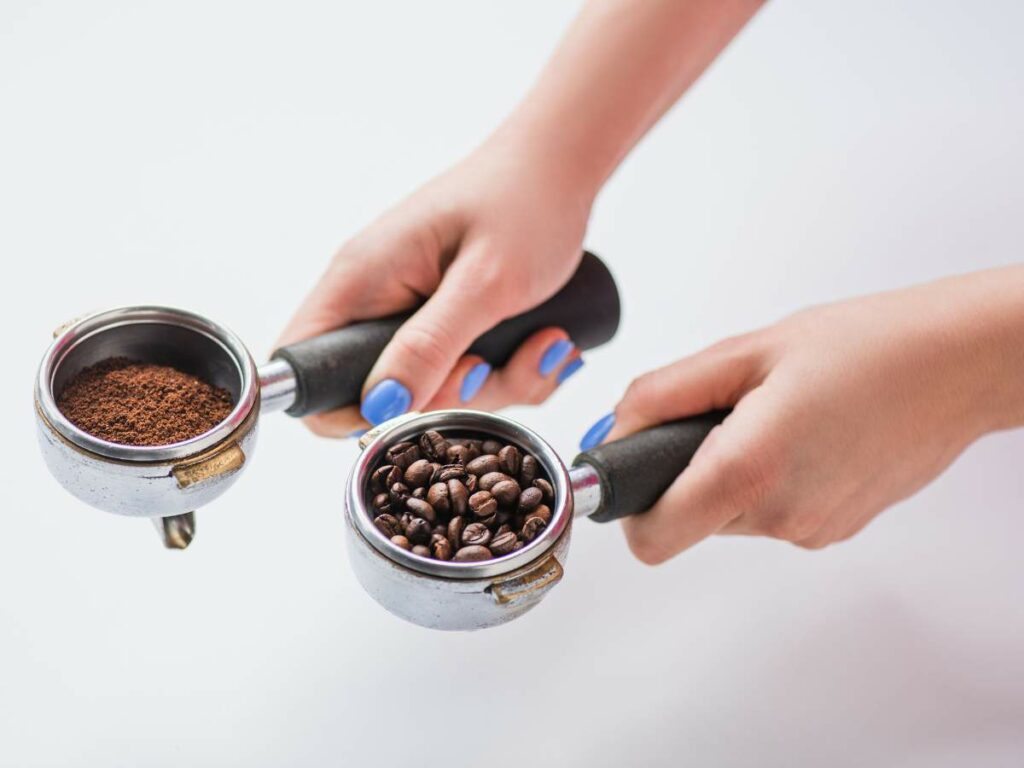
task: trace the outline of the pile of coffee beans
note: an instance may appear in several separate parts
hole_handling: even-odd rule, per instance
[[[58,397],[57,406],[67,419],[82,430],[107,441],[136,446],[160,446],[184,441],[209,431],[226,418],[233,409],[233,398],[227,390],[212,385],[193,375],[168,366],[130,360],[125,358],[109,358],[83,369],[68,382]]]
[[[398,443],[387,450],[381,465],[374,470],[370,480],[372,495],[371,512],[375,526],[395,545],[425,558],[459,562],[481,561],[508,555],[535,539],[551,523],[554,488],[537,460],[516,446],[489,439],[446,437],[432,429],[421,434],[417,440]]]

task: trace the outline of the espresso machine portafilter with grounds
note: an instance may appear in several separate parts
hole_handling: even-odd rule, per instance
[[[35,411],[41,450],[50,472],[73,495],[99,509],[126,516],[153,519],[167,548],[186,548],[195,534],[194,511],[214,500],[235,482],[253,456],[260,415],[280,410],[297,417],[359,403],[363,382],[381,352],[408,314],[360,322],[276,350],[268,363],[258,367],[240,339],[226,327],[194,313],[166,307],[132,306],[98,312],[59,327],[41,362],[35,384]],[[171,366],[229,391],[235,404],[227,418],[206,433],[178,443],[159,446],[132,446],[102,440],[73,425],[61,412],[56,403],[67,382],[83,369],[113,356]],[[530,334],[552,325],[566,330],[577,347],[586,350],[607,342],[617,331],[620,309],[617,287],[605,265],[595,255],[585,252],[577,270],[561,291],[531,311],[505,320],[475,341],[468,351],[500,367]]]

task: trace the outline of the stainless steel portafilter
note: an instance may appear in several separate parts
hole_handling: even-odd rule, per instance
[[[448,410],[403,416],[375,428],[359,440],[364,450],[352,468],[346,489],[345,512],[349,558],[358,580],[374,599],[393,614],[423,627],[447,630],[472,630],[495,626],[517,618],[539,603],[562,578],[568,553],[573,517],[587,517],[602,523],[647,511],[686,466],[704,439],[726,414],[714,412],[659,426],[579,454],[569,470],[536,431],[503,416],[468,410]],[[551,520],[545,529],[522,549],[491,560],[475,562],[442,561],[423,557],[395,545],[373,524],[371,475],[383,461],[387,447],[415,438],[427,430],[437,430],[443,435],[493,438],[516,446],[535,457],[555,489]]]
[[[257,367],[241,340],[225,327],[194,313],[165,307],[137,306],[98,312],[59,328],[39,367],[35,385],[35,411],[42,454],[53,476],[72,494],[91,505],[115,514],[153,518],[168,548],[185,548],[195,534],[194,511],[217,497],[233,484],[253,455],[260,414],[280,410],[297,417],[359,403],[362,386],[375,361],[408,314],[357,323],[277,350],[267,364]],[[210,431],[186,441],[162,446],[132,446],[104,441],[73,425],[55,405],[67,382],[83,368],[112,357],[169,365],[230,391],[235,405],[229,416]],[[496,366],[503,365],[522,342],[535,331],[551,326],[564,327],[579,348],[588,350],[610,340],[618,328],[620,305],[616,285],[605,265],[595,255],[585,252],[576,273],[558,293],[531,311],[509,318],[476,340],[469,350]]]

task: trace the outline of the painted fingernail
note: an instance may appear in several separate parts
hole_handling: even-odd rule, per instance
[[[573,343],[566,339],[562,339],[553,343],[545,352],[541,359],[539,366],[539,371],[542,376],[547,376],[559,366],[572,351],[574,347]]]
[[[374,386],[364,398],[361,407],[361,414],[371,425],[376,425],[405,413],[409,409],[412,399],[411,393],[403,384],[393,379],[385,379]]]
[[[467,402],[475,397],[491,373],[492,368],[487,362],[481,362],[468,371],[463,380],[460,389],[460,401]]]
[[[580,450],[588,450],[600,444],[608,435],[615,423],[615,417],[614,413],[609,413],[593,424],[580,441]]]
[[[563,367],[557,376],[556,382],[560,385],[578,371],[584,364],[583,358],[576,358]]]

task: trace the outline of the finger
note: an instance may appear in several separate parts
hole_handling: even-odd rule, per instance
[[[354,406],[347,407],[328,412],[310,415],[303,418],[303,423],[315,434],[322,437],[337,438],[356,437],[370,426],[360,415],[358,407]]]
[[[413,408],[421,408],[431,401],[457,362],[475,339],[513,313],[516,293],[513,287],[502,282],[503,267],[479,244],[470,244],[458,256],[433,295],[398,331],[380,356],[365,384],[361,412],[369,423],[377,424]]]
[[[770,469],[761,459],[756,447],[761,438],[761,421],[756,409],[745,408],[746,400],[719,426],[715,428],[698,450],[691,462],[649,511],[622,520],[629,547],[639,560],[649,564],[658,564],[722,529],[743,514],[760,514],[770,501],[769,487],[772,477]]]
[[[582,365],[582,358],[565,331],[559,328],[546,328],[531,335],[517,350],[504,367],[494,372],[473,403],[473,407],[486,410],[496,410],[515,404],[541,404],[570,376]]]
[[[614,440],[655,425],[684,417],[731,406],[762,381],[767,372],[767,356],[755,333],[721,342],[667,366],[650,372],[634,380],[615,409],[612,429],[603,429],[604,435],[588,435],[586,449],[606,439]],[[606,416],[603,425],[609,425]]]
[[[422,410],[435,410],[466,407],[472,402],[492,374],[492,367],[478,355],[465,355],[457,363],[434,397]]]

